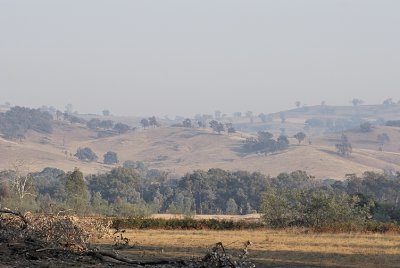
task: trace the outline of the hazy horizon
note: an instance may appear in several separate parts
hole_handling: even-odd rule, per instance
[[[349,1],[260,1],[109,1],[16,1],[6,0],[0,2],[0,104],[8,101],[15,105],[37,107],[50,104],[61,110],[70,102],[79,113],[100,113],[105,108],[117,115],[191,116],[198,113],[213,113],[216,109],[228,114],[238,111],[274,112],[295,107],[295,100],[310,106],[325,102],[332,105],[348,105],[351,98],[361,98],[368,104],[377,104],[387,98],[400,99],[400,51],[400,15],[400,2],[359,0]]]

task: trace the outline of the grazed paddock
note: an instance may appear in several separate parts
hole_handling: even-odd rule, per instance
[[[400,236],[388,234],[323,234],[307,233],[301,230],[278,231],[272,230],[217,231],[199,230],[190,230],[186,231],[176,230],[128,230],[123,234],[131,240],[132,244],[137,245],[131,249],[122,250],[121,254],[137,259],[171,258],[193,256],[203,256],[207,248],[218,242],[223,242],[229,251],[238,253],[244,241],[251,240],[254,244],[250,249],[250,258],[256,263],[257,267],[369,267],[400,267]],[[105,247],[113,242],[112,238],[100,241]]]

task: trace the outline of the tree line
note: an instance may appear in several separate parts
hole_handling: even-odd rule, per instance
[[[51,133],[53,128],[52,127],[52,123],[53,117],[47,112],[43,112],[39,109],[32,109],[23,107],[15,106],[9,110],[4,113],[0,113],[0,132],[5,138],[10,139],[24,139],[25,135],[28,130],[33,130],[42,133]]]
[[[303,171],[297,171],[290,173],[282,173],[275,177],[268,176],[255,172],[237,171],[233,172],[220,169],[198,170],[191,172],[180,178],[170,178],[166,172],[154,169],[149,169],[141,162],[127,161],[123,165],[105,173],[85,176],[78,169],[68,172],[53,168],[47,168],[40,172],[26,174],[22,174],[19,169],[5,170],[0,173],[0,204],[13,209],[49,213],[57,213],[61,211],[70,211],[70,213],[123,216],[135,216],[153,213],[206,214],[234,214],[263,213],[266,225],[273,227],[288,227],[292,226],[317,227],[331,226],[339,224],[350,224],[358,227],[373,222],[400,224],[400,173],[394,174],[367,172],[359,177],[350,173],[343,181],[329,180],[317,180]]]

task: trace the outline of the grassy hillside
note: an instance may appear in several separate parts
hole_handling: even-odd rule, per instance
[[[231,135],[219,135],[203,129],[190,129],[165,127],[153,129],[139,130],[121,135],[112,137],[96,139],[96,133],[82,126],[70,125],[58,121],[55,126],[52,134],[40,134],[36,132],[29,132],[26,139],[21,142],[11,141],[0,139],[0,169],[9,168],[11,162],[22,158],[33,172],[48,166],[69,170],[78,167],[85,173],[95,173],[110,169],[114,166],[102,164],[103,156],[108,150],[117,152],[121,163],[127,160],[142,161],[152,168],[162,169],[178,176],[195,169],[224,168],[222,169],[256,171],[272,175],[276,175],[281,172],[287,172],[302,169],[319,178],[342,178],[349,173],[361,173],[368,170],[392,169],[400,170],[400,152],[399,148],[400,134],[399,129],[386,127],[377,127],[371,133],[347,132],[350,141],[353,145],[353,152],[351,156],[346,158],[336,154],[334,145],[341,134],[330,134],[326,136],[312,137],[312,145],[306,144],[297,145],[295,139],[291,140],[291,146],[285,151],[266,156],[253,154],[247,156],[241,152],[241,145],[243,141],[249,134],[236,133]],[[98,162],[92,163],[79,162],[73,155],[77,148],[89,146],[99,157]],[[377,135],[383,132],[387,132],[391,140],[385,147],[385,151],[379,151],[376,139]]]

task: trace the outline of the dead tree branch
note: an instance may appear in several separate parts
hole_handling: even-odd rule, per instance
[[[150,265],[167,265],[180,264],[184,265],[185,263],[186,262],[180,260],[176,261],[163,260],[153,261],[138,261],[130,259],[123,257],[111,252],[101,251],[90,251],[87,253],[89,256],[93,256],[99,259],[104,260],[104,256],[124,263],[135,265],[147,266]]]
[[[6,208],[1,208],[0,211],[0,213],[7,214],[12,214],[10,215],[18,216],[24,223],[25,224],[24,229],[28,226],[29,222],[25,216],[19,212],[16,212]]]

